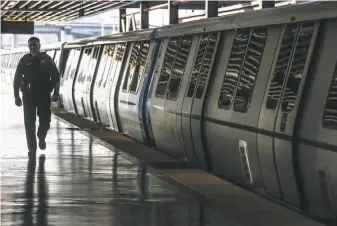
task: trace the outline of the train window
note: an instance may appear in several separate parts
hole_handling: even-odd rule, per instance
[[[100,46],[96,46],[94,49],[91,60],[91,65],[88,72],[88,76],[86,77],[86,81],[91,82],[95,72],[96,66],[97,68],[97,63],[101,47]]]
[[[107,58],[104,69],[102,72],[102,76],[100,82],[99,80],[98,86],[103,87],[104,87],[105,82],[107,79],[112,63],[115,51],[115,45],[112,45],[106,48],[106,50],[105,55],[106,53]]]
[[[71,62],[71,71],[69,76],[71,80],[73,80],[76,72],[77,67],[79,63],[79,61],[81,54],[81,49],[76,49],[75,52],[73,62]]]
[[[69,76],[70,76],[71,70],[75,55],[75,51],[76,51],[75,49],[71,49],[69,53],[68,59],[66,63],[65,69],[63,75],[64,80],[68,80]]]
[[[115,75],[119,75],[121,64],[124,55],[126,44],[127,43],[117,44],[117,50],[115,58],[114,59],[112,55],[111,58],[111,62],[112,62],[110,67],[107,73],[107,76],[105,81],[103,85],[105,88],[110,74],[110,78],[111,80],[113,79]]]
[[[102,80],[104,73],[105,68],[106,70],[107,65],[107,61],[109,52],[111,48],[114,48],[114,45],[107,45],[103,47],[103,51],[100,62],[98,66],[98,68],[96,78],[96,86],[99,87]]]
[[[218,33],[210,33],[208,38],[208,42],[203,61],[197,85],[196,96],[196,98],[200,99],[202,97],[205,87],[206,82],[211,70],[212,66],[212,62],[216,52],[216,47],[219,37]]]
[[[175,37],[170,39],[164,58],[163,64],[161,70],[159,79],[155,95],[157,97],[164,98],[169,78],[172,71],[172,66],[174,62],[174,57],[175,59],[177,51],[180,38],[181,37]]]
[[[307,59],[311,41],[314,33],[315,25],[313,22],[308,22],[302,24],[299,31],[298,38],[295,48],[295,50],[292,61],[284,92],[282,98],[282,110],[286,112],[291,112],[295,104],[297,97],[299,86],[303,77],[304,71],[304,67]]]
[[[279,52],[278,57],[274,71],[272,80],[270,86],[266,103],[266,108],[272,110],[276,109],[278,103],[282,92],[282,89],[287,70],[291,61],[291,55],[293,51],[294,46],[297,32],[299,27],[298,24],[289,24],[286,29],[284,35]]]
[[[193,36],[188,36],[184,37],[184,35],[180,40],[178,49],[173,65],[171,75],[169,80],[168,91],[167,99],[174,100],[177,98],[182,78],[183,77],[187,61],[189,54]]]
[[[124,81],[123,87],[122,91],[127,92],[129,89],[130,83],[132,78],[136,72],[137,68],[137,62],[139,55],[141,46],[141,42],[135,42],[132,49],[130,59],[128,63],[128,65]]]
[[[191,76],[188,90],[187,95],[187,97],[192,97],[194,93],[195,89],[202,66],[205,55],[205,51],[207,47],[208,37],[209,39],[209,34],[207,33],[205,33],[201,35],[201,36],[195,60]]]
[[[139,89],[140,82],[144,73],[146,61],[148,55],[150,44],[150,42],[148,41],[144,41],[141,46],[140,53],[137,63],[137,73],[134,73],[131,84],[130,89],[131,92],[136,93],[138,92],[138,87]]]
[[[221,89],[218,103],[218,107],[224,109],[229,109],[233,100],[235,90],[238,83],[240,73],[244,59],[248,44],[249,38],[250,33],[248,29],[244,29],[238,31],[234,39],[230,55],[224,77]]]
[[[84,49],[81,60],[80,67],[78,71],[77,79],[78,83],[83,83],[87,70],[87,68],[90,62],[90,58],[92,47],[88,47]]]
[[[267,35],[267,27],[261,27],[253,29],[251,34],[246,54],[240,75],[238,86],[236,91],[235,96],[233,107],[234,111],[245,112],[247,111],[251,98],[260,66],[261,59],[263,54]]]
[[[337,64],[336,64],[333,77],[331,83],[330,89],[329,90],[324,111],[323,118],[323,126],[326,127],[334,129],[337,129]]]
[[[57,67],[59,67],[60,58],[61,52],[60,50],[56,50],[55,58],[53,59]]]

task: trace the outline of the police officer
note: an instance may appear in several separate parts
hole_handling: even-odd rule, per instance
[[[23,56],[20,60],[17,67],[14,79],[14,91],[15,103],[18,107],[22,105],[22,101],[19,94],[19,88],[22,93],[24,113],[24,120],[26,132],[27,143],[29,151],[29,157],[35,157],[37,147],[37,143],[35,134],[36,128],[35,124],[36,120],[36,112],[39,118],[39,125],[37,135],[39,139],[39,146],[41,150],[45,150],[46,148],[45,138],[50,127],[51,115],[51,100],[55,103],[58,99],[59,92],[58,94],[60,76],[57,68],[51,57],[45,53],[40,53],[40,40],[36,37],[31,37],[28,42],[30,53]],[[54,90],[52,97],[50,93]]]

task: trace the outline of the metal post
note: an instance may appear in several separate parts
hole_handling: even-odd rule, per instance
[[[174,5],[172,0],[168,0],[168,6],[169,20],[169,24],[178,24],[179,15],[178,13],[179,9],[178,5]]]
[[[119,29],[118,27],[119,32],[123,32],[123,26],[125,29],[126,25],[126,21],[122,19],[121,15],[126,14],[126,9],[121,9],[120,7],[119,12],[119,19],[118,17],[119,21]]]
[[[218,1],[206,0],[205,1],[205,17],[208,18],[213,17],[217,17],[218,15]]]
[[[140,5],[140,29],[145,29],[149,28],[149,12],[144,12],[144,8],[145,9],[149,8],[149,6],[148,2],[141,2]]]

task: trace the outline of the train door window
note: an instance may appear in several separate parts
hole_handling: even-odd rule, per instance
[[[131,53],[130,59],[128,63],[127,69],[124,81],[122,90],[125,92],[128,92],[130,84],[130,82],[132,78],[136,72],[137,68],[137,61],[139,56],[141,44],[141,42],[135,42],[132,48]]]
[[[101,82],[104,71],[107,66],[107,64],[108,54],[111,48],[115,48],[114,47],[113,45],[105,45],[103,48],[103,54],[102,52],[100,63],[99,62],[96,78],[96,86],[99,87]]]
[[[282,98],[281,106],[282,111],[287,112],[291,112],[295,105],[296,100],[298,95],[297,95],[300,83],[303,77],[305,64],[308,57],[309,50],[310,46],[313,36],[315,28],[314,22],[308,22],[301,24],[301,25],[297,35],[298,36],[293,56],[291,65],[284,92]]]
[[[205,49],[206,51],[209,35],[208,33],[205,33],[201,35],[201,36],[198,48],[196,55],[196,58],[194,63],[190,80],[189,85],[188,91],[187,93],[187,97],[192,97],[195,91],[195,89],[202,66],[205,55]]]
[[[56,52],[55,56],[54,61],[57,67],[59,67],[60,58],[61,52],[60,50],[56,50]]]
[[[277,60],[275,68],[273,73],[273,77],[269,89],[266,104],[266,108],[272,110],[276,109],[277,106],[282,93],[283,85],[289,65],[291,61],[291,55],[293,51],[296,40],[296,35],[299,28],[299,24],[288,24],[285,31],[282,41]]]
[[[84,76],[85,78],[86,69],[88,65],[89,61],[89,57],[91,52],[91,47],[88,47],[84,49],[83,54],[81,60],[80,67],[78,71],[78,76],[76,77],[78,77],[77,81],[80,83],[82,83]]]
[[[199,80],[198,78],[196,93],[196,98],[200,99],[202,97],[205,87],[206,82],[211,70],[212,66],[212,62],[216,52],[216,47],[219,37],[219,33],[212,32],[214,33],[209,33],[207,47],[205,51],[205,52],[202,64],[200,71]]]
[[[81,54],[81,49],[76,49],[74,55],[75,55],[73,59],[73,62],[71,62],[71,71],[69,76],[70,80],[73,80],[75,75],[78,64],[82,65],[81,64],[79,61]],[[78,70],[79,72],[79,69]]]
[[[331,83],[330,89],[329,90],[328,95],[325,106],[323,117],[323,126],[327,128],[336,129],[337,131],[337,64],[336,64],[333,77]]]
[[[111,76],[115,75],[117,67],[121,62],[123,58],[125,50],[126,44],[127,43],[117,44],[117,50],[115,58],[112,61],[111,66],[108,71],[107,78],[107,79],[104,84],[104,87],[106,87],[108,78],[109,78],[109,74]],[[119,72],[120,71],[116,72],[119,73]],[[117,75],[118,77],[118,74]]]
[[[169,81],[167,99],[174,100],[176,100],[177,96],[178,96],[181,82],[182,78],[183,77],[186,65],[189,54],[193,36],[183,36],[180,40],[178,50],[174,61],[171,75]]]
[[[106,49],[106,53],[107,57],[106,64],[104,70],[102,74],[102,77],[99,83],[100,88],[101,87],[105,87],[104,85],[106,80],[107,80],[108,75],[112,64],[113,64],[113,58],[115,50],[115,45],[111,45]]]
[[[256,78],[257,78],[264,49],[267,35],[267,27],[261,27],[252,29],[246,54],[240,75],[239,80],[238,86],[235,94],[235,98],[233,106],[234,111],[242,112],[246,112],[248,108],[255,85]]]
[[[68,59],[66,63],[65,69],[63,75],[64,80],[68,80],[71,70],[71,65],[73,64],[73,60],[75,56],[75,51],[77,50],[71,49],[69,53]]]
[[[86,81],[91,82],[92,79],[94,75],[97,64],[98,59],[100,51],[100,46],[96,46],[95,48],[94,46],[94,50],[91,58],[91,67],[89,68],[90,72],[89,70],[88,75],[86,78]]]
[[[219,37],[219,33],[213,33],[209,34],[207,47],[205,52],[203,61],[197,85],[196,94],[196,98],[200,99],[203,95],[207,79],[210,74],[210,73],[212,66],[212,62],[216,52],[216,47]]]
[[[240,74],[247,48],[249,40],[250,32],[248,29],[242,29],[237,32],[235,36],[230,54],[221,89],[218,103],[218,107],[222,109],[229,109],[233,101],[234,97],[234,93],[238,83]]]
[[[148,41],[143,41],[141,46],[140,53],[137,63],[137,73],[134,73],[130,87],[130,91],[133,93],[137,93],[139,88],[140,82],[144,73],[146,61],[148,55],[150,44],[150,42]]]
[[[175,37],[170,39],[168,45],[164,58],[163,65],[162,64],[160,75],[155,94],[156,97],[163,98],[165,94],[169,78],[172,71],[172,67],[174,62],[174,59],[176,56],[177,51],[180,38],[181,37]]]

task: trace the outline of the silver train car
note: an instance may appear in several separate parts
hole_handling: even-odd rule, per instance
[[[54,54],[62,75],[60,106],[69,112],[77,114],[179,159],[192,163],[207,171],[262,195],[299,210],[315,219],[335,223],[337,218],[337,45],[337,4],[333,2],[314,2],[297,5],[256,11],[167,26],[159,28],[77,40],[60,45]],[[4,56],[8,63],[1,63],[1,78],[8,78],[15,65],[10,59],[17,56],[15,51]]]

